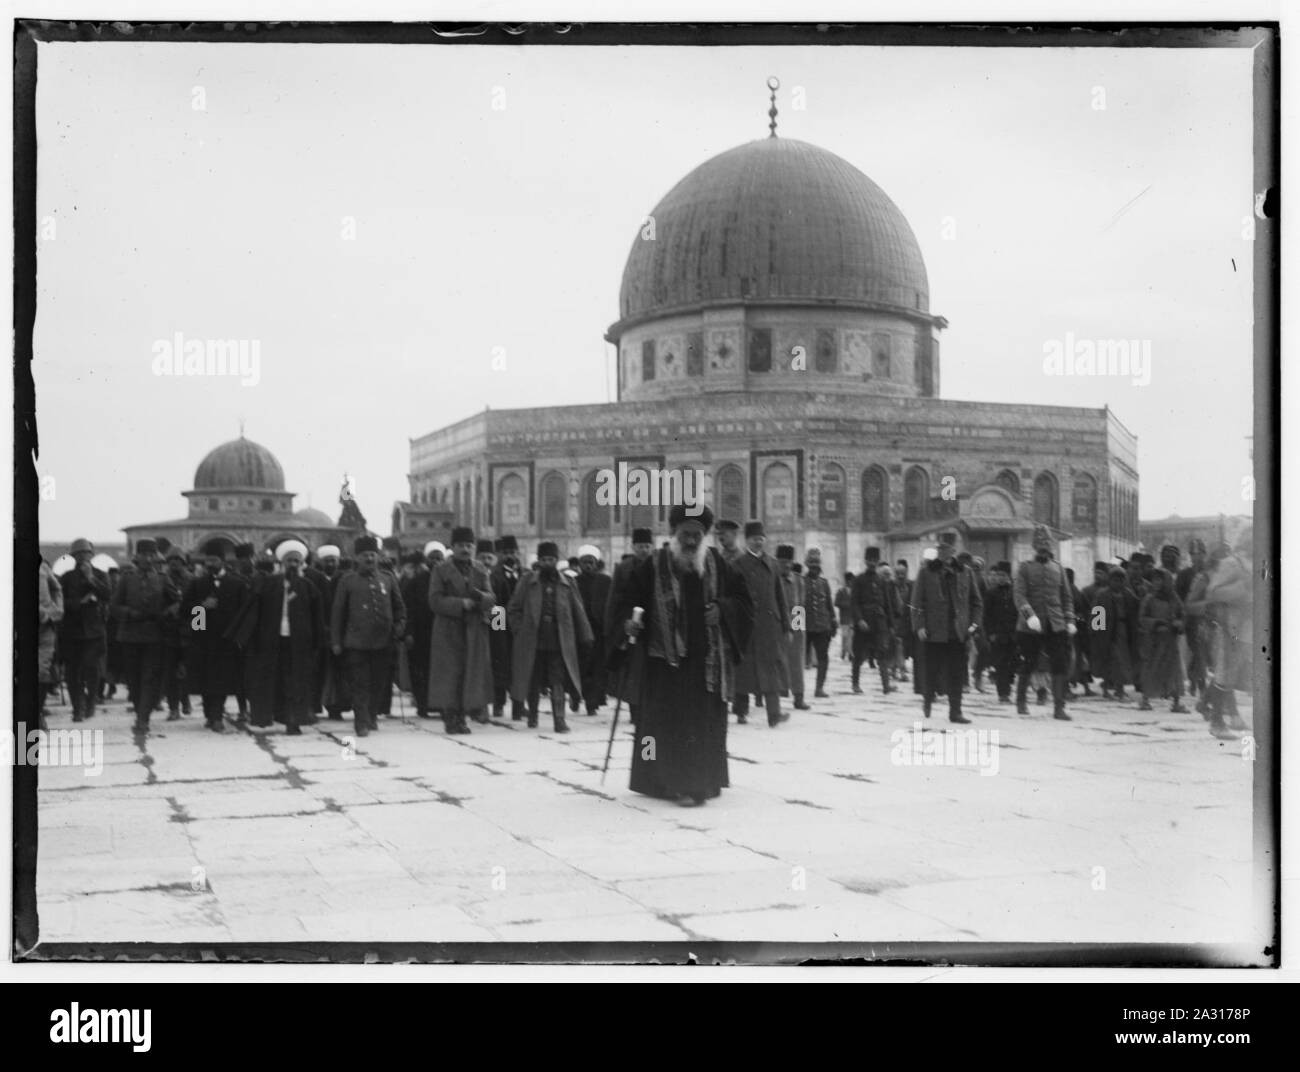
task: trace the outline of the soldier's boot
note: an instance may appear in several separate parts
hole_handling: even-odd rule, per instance
[[[1066,699],[1068,688],[1068,679],[1066,674],[1053,674],[1052,679],[1052,685],[1054,704],[1054,719],[1067,721],[1072,720],[1066,711]]]
[[[527,717],[527,713],[525,705],[522,701],[512,700],[511,705],[512,709],[511,716],[511,721],[519,721],[523,720]]]
[[[1016,699],[1017,713],[1023,715],[1028,715],[1030,712],[1027,703],[1027,695],[1029,682],[1027,673],[1023,673],[1018,676],[1016,692]]]
[[[570,732],[566,721],[564,705],[564,693],[560,690],[554,690],[552,696],[553,732],[558,733],[566,733]]]
[[[896,690],[890,681],[890,668],[881,663],[880,668],[880,674],[882,686],[882,693],[887,694],[891,693]]]

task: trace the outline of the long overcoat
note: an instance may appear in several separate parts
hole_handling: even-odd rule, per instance
[[[193,634],[187,667],[186,689],[192,694],[230,696],[241,692],[243,684],[243,660],[233,640],[226,635],[249,596],[249,587],[246,579],[228,568],[219,575],[208,573],[196,578],[189,591],[186,626]],[[204,608],[202,615],[195,613],[210,598],[215,598],[216,606],[210,609]]]
[[[1139,644],[1142,672],[1142,691],[1148,698],[1181,697],[1184,690],[1184,678],[1179,639],[1183,629],[1184,615],[1182,603],[1176,595],[1164,595],[1153,590],[1142,601],[1139,611],[1140,635]]]
[[[232,639],[248,652],[248,696],[255,725],[269,726],[273,718],[283,721],[288,714],[297,722],[308,717],[312,709],[312,690],[319,652],[326,645],[325,616],[319,589],[305,577],[286,578],[280,573],[264,579],[244,606],[231,631]],[[280,620],[286,597],[289,601],[289,667],[280,666]],[[276,676],[286,670],[284,703],[276,705]]]
[[[765,552],[757,556],[747,551],[741,553],[730,563],[743,578],[752,602],[753,615],[750,639],[735,676],[735,693],[759,695],[789,692],[787,639],[791,629],[791,618],[774,559]]]
[[[791,614],[792,629],[786,643],[786,669],[788,682],[796,698],[804,693],[804,681],[807,639],[806,600],[806,583],[804,577],[792,571],[782,579],[783,595]],[[800,609],[805,613],[795,614],[796,608]]]
[[[1134,669],[1137,659],[1137,642],[1139,626],[1137,598],[1127,586],[1117,589],[1107,585],[1094,586],[1086,624],[1089,634],[1089,662],[1093,673],[1105,686],[1118,688],[1136,683]]]
[[[490,640],[491,625],[495,601],[487,569],[473,561],[467,575],[451,560],[434,566],[429,579],[428,604],[434,615],[430,644],[429,675],[429,707],[434,710],[467,712],[484,708],[492,703],[493,691]],[[463,602],[467,598],[476,600],[476,605],[467,611]]]
[[[513,635],[512,650],[512,695],[520,700],[527,696],[533,672],[543,601],[542,580],[538,572],[531,572],[521,577],[512,597],[508,613],[509,624]],[[563,573],[558,573],[555,602],[556,624],[565,668],[574,687],[579,688],[582,680],[580,650],[587,651],[593,645],[594,636],[576,584]]]

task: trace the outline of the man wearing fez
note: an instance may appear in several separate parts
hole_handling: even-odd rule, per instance
[[[739,535],[739,523],[729,519],[718,519],[714,531],[720,552],[725,561],[733,565],[742,553],[738,545]]]
[[[791,617],[775,561],[765,551],[766,535],[761,521],[746,522],[744,533],[747,549],[731,563],[741,574],[752,602],[752,627],[742,660],[735,676],[734,709],[739,724],[747,723],[750,694],[763,696],[770,728],[790,717],[781,711],[780,698],[789,688],[787,665],[787,647],[792,628]]]
[[[523,577],[515,588],[508,610],[509,623],[513,635],[513,695],[527,698],[528,727],[537,727],[540,694],[544,689],[550,696],[554,733],[569,733],[564,710],[566,681],[576,687],[582,682],[582,667],[589,658],[594,636],[576,582],[558,567],[558,546],[548,541],[540,544],[538,550],[539,569]]]
[[[934,557],[919,571],[914,590],[913,626],[917,641],[924,645],[923,690],[923,714],[929,718],[938,683],[942,682],[948,697],[950,721],[958,724],[971,721],[962,714],[962,681],[966,663],[966,642],[982,617],[983,608],[979,592],[971,571],[956,561],[952,543],[940,542]]]
[[[629,719],[634,726],[637,722],[640,691],[644,670],[644,645],[629,645],[624,627],[625,619],[622,615],[624,593],[638,564],[647,560],[654,550],[654,537],[649,528],[635,528],[632,535],[632,552],[621,560],[613,574],[607,604],[604,611],[604,635],[607,652],[606,663],[615,692],[615,699],[621,697],[628,709]],[[721,522],[714,532],[721,532]]]
[[[1012,703],[1011,688],[1017,662],[1016,634],[1018,619],[1011,582],[1011,564],[1007,561],[998,561],[991,569],[984,602],[983,627],[990,646],[991,667],[999,702]]]
[[[188,555],[179,547],[170,544],[166,552],[166,577],[182,596],[169,615],[162,631],[162,662],[161,671],[163,695],[168,707],[168,721],[180,720],[182,710],[188,715],[191,711],[187,678],[187,662],[191,628],[182,615],[189,606],[189,590],[195,579],[188,565]]]
[[[428,706],[428,689],[429,655],[433,621],[433,614],[428,601],[428,590],[431,574],[424,551],[416,550],[405,556],[403,576],[399,588],[407,612],[404,642],[410,689],[418,718],[431,718]]]
[[[494,614],[490,636],[490,649],[493,679],[493,718],[503,718],[506,699],[510,696],[512,722],[525,719],[526,710],[524,694],[515,693],[512,687],[513,659],[513,632],[499,614]],[[517,538],[512,535],[505,535],[496,540],[495,549],[498,560],[489,575],[489,581],[497,607],[508,608],[521,578],[521,568]]]
[[[581,682],[583,698],[588,716],[594,715],[606,701],[606,641],[604,629],[606,612],[612,587],[611,577],[604,572],[599,549],[592,545],[583,545],[579,550],[579,572],[576,583],[593,637],[593,641],[581,667],[582,675]]]
[[[855,577],[852,590],[851,608],[854,627],[851,672],[852,692],[861,694],[860,672],[863,661],[871,661],[880,673],[883,694],[892,692],[891,674],[894,639],[902,609],[892,582],[886,582],[879,572],[880,550],[872,545],[865,550],[865,569]]]
[[[805,556],[806,576],[805,581],[807,638],[817,660],[815,698],[827,698],[824,688],[828,670],[830,643],[837,629],[835,608],[829,583],[822,573],[822,556],[819,548],[809,548]]]
[[[717,550],[702,548],[703,538],[713,522],[707,507],[697,516],[689,516],[681,504],[670,510],[671,544],[636,563],[624,589],[619,614],[629,635],[638,635],[647,652],[633,751],[630,788],[636,792],[689,806],[703,804],[729,785],[726,748],[727,698],[740,690],[732,679],[742,651],[746,649],[752,620],[750,594],[741,575]],[[634,606],[645,609],[640,623],[631,616]],[[774,569],[770,575],[774,591],[778,586]]]
[[[64,611],[61,639],[74,723],[93,717],[99,690],[100,664],[106,653],[106,631],[104,617],[109,604],[110,590],[107,575],[91,566],[95,553],[93,544],[88,539],[80,538],[73,541],[70,550],[76,564],[60,578]]]
[[[791,630],[786,639],[784,655],[786,663],[787,678],[793,697],[793,707],[798,710],[810,709],[804,699],[804,686],[806,651],[805,590],[804,578],[794,570],[795,548],[791,545],[781,545],[777,547],[776,562],[784,601],[790,617]]]
[[[1064,569],[1053,557],[1053,541],[1045,525],[1035,525],[1032,540],[1035,557],[1021,563],[1014,579],[1014,598],[1019,616],[1017,635],[1022,661],[1022,672],[1017,683],[1017,712],[1028,715],[1026,700],[1030,672],[1036,667],[1041,652],[1046,651],[1051,675],[1055,719],[1070,720],[1065,708],[1071,639],[1076,633],[1073,596]]]
[[[490,722],[485,711],[493,697],[490,637],[495,600],[487,571],[474,560],[475,538],[471,527],[458,526],[452,530],[452,557],[432,569],[427,600],[434,616],[431,635],[429,678],[429,708],[442,712],[447,734],[469,734],[466,715],[481,723]]]
[[[334,654],[344,658],[353,708],[356,735],[361,738],[378,729],[377,718],[385,682],[389,680],[387,665],[394,642],[404,633],[406,612],[398,587],[391,575],[379,569],[379,543],[373,536],[361,536],[354,541],[354,555],[357,568],[343,576],[338,585],[331,610],[331,646]]]
[[[476,540],[475,558],[479,565],[490,574],[497,562],[494,540],[484,538]]]
[[[136,542],[134,559],[135,569],[123,574],[111,598],[110,613],[119,622],[118,639],[122,648],[122,657],[129,697],[136,715],[134,729],[138,733],[148,732],[150,716],[162,696],[162,631],[169,623],[174,627],[181,594],[158,569],[158,553],[156,540],[143,538]]]
[[[323,604],[318,588],[301,573],[308,548],[293,538],[280,543],[274,553],[284,572],[267,577],[246,603],[231,632],[236,643],[249,652],[251,690],[250,695],[253,732],[272,730],[274,720],[284,723],[288,735],[301,735],[301,726],[311,718],[312,691],[318,651],[326,644]]]
[[[248,597],[249,583],[224,560],[222,544],[214,539],[204,546],[204,574],[196,579],[190,589],[185,626],[190,633],[189,667],[190,689],[201,696],[207,730],[224,733],[224,710],[226,698],[240,693],[242,688],[243,659],[233,640],[227,635]]]

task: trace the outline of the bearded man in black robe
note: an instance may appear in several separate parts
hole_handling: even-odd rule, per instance
[[[632,791],[688,805],[701,805],[729,785],[726,748],[727,702],[734,689],[734,670],[746,646],[752,624],[752,603],[744,579],[716,550],[702,548],[703,537],[713,525],[709,508],[677,506],[670,511],[671,543],[635,565],[624,591],[619,617],[626,619],[626,630],[647,646],[629,786]],[[638,623],[631,610],[641,607],[645,615]]]

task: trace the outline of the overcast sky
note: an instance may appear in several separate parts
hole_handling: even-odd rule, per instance
[[[913,225],[929,269],[932,311],[950,320],[941,348],[943,398],[1110,407],[1139,438],[1142,518],[1241,512],[1252,404],[1252,252],[1242,224],[1252,211],[1250,54],[1240,50],[597,48],[265,45],[40,44],[38,85],[39,215],[56,226],[40,246],[35,373],[43,476],[54,477],[56,497],[42,505],[41,538],[120,540],[123,525],[182,517],[197,462],[214,446],[245,432],[277,455],[298,501],[334,513],[346,469],[372,529],[387,534],[392,502],[407,495],[408,440],[490,406],[494,408],[607,401],[613,354],[602,333],[617,317],[622,265],[644,217],[679,178],[710,156],[767,133],[767,75],[781,77],[779,132],[835,151],[881,184]],[[183,337],[258,340],[260,382],[155,376],[155,342]],[[1066,339],[1145,339],[1151,342],[1151,380],[1044,376],[1044,347]]]

